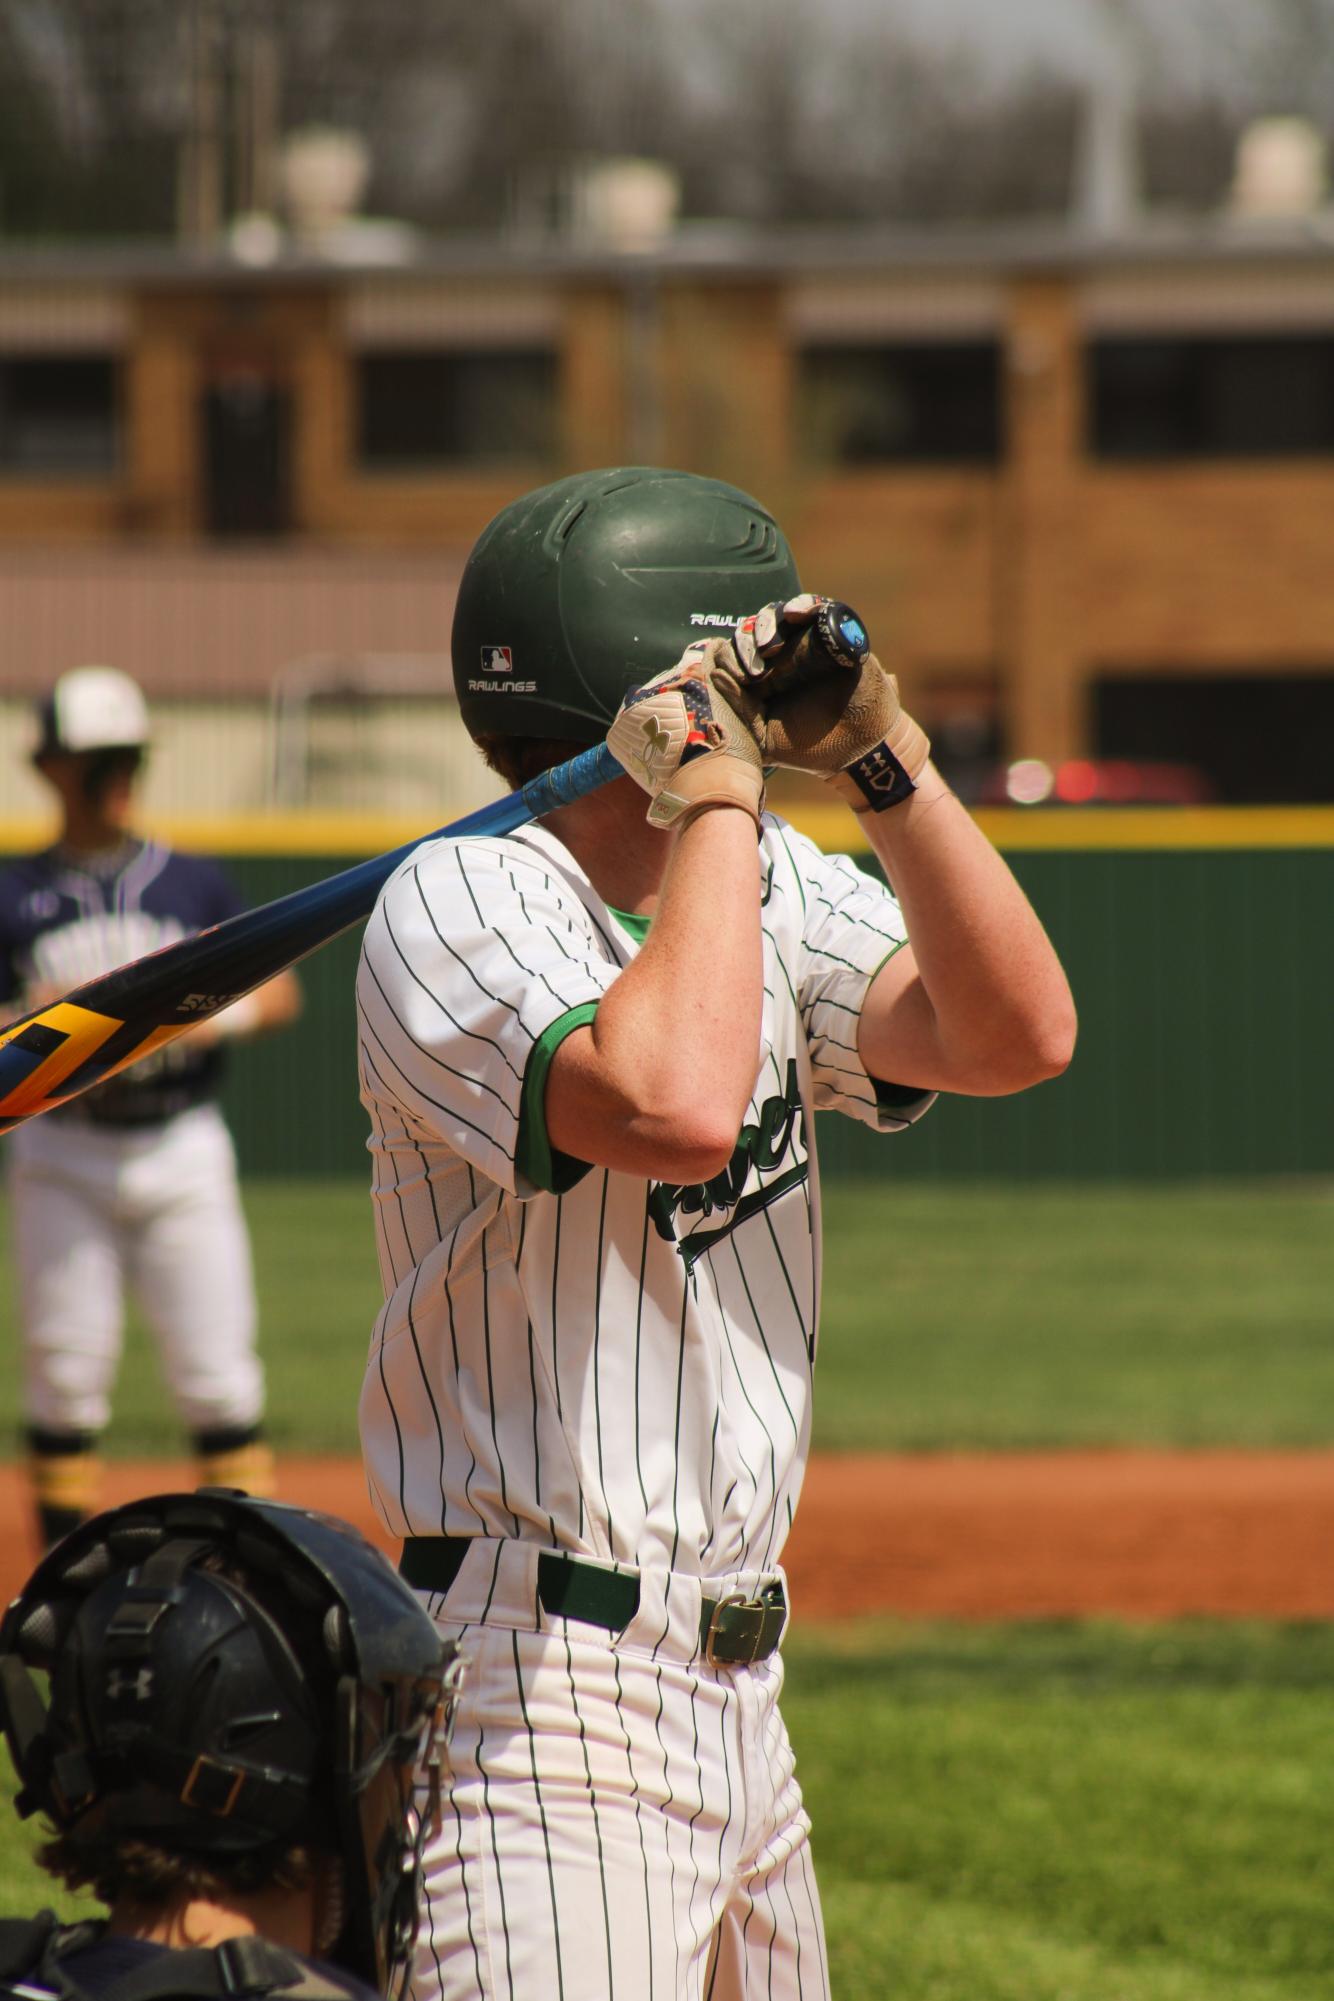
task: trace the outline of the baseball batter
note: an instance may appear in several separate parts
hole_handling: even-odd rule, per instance
[[[15,1132],[7,1141],[7,1180],[24,1362],[23,1391],[29,1471],[43,1540],[53,1542],[96,1508],[99,1482],[98,1441],[106,1426],[121,1346],[124,1292],[133,1292],[159,1345],[168,1385],[193,1445],[201,1483],[269,1491],[272,1461],[262,1437],[263,1380],[255,1342],[256,1306],[231,1139],[213,1100],[221,1068],[221,1039],[281,1024],[299,1007],[299,991],[290,973],[122,1076]],[[64,674],[40,709],[35,764],[60,803],[61,828],[55,845],[0,869],[0,1010],[13,1018],[100,974],[234,914],[240,901],[217,865],[140,838],[130,831],[134,781],[149,741],[149,718],[140,689],[128,676],[108,667],[83,667]]]
[[[1072,1002],[1055,956],[1012,876],[929,765],[928,746],[848,614],[803,593],[782,531],[736,488],[680,473],[619,469],[567,479],[512,504],[485,531],[465,567],[453,632],[454,677],[466,726],[512,784],[605,734],[629,775],[512,837],[442,840],[421,847],[387,884],[366,933],[358,981],[361,1092],[368,1114],[384,1304],[372,1340],[360,1411],[369,1482],[386,1525],[405,1538],[403,1569],[466,1659],[445,1822],[428,1850],[426,1906],[414,1977],[417,1997],[690,2001],[827,1996],[828,1978],[808,1826],[778,1705],[787,1596],[781,1560],[806,1461],[818,1333],[820,1231],[813,1112],[831,1107],[884,1132],[909,1126],[940,1090],[1007,1093],[1063,1069],[1073,1041]],[[898,894],[763,812],[764,766],[781,760],[825,778],[848,797]],[[823,633],[801,680],[782,672],[811,630]]]

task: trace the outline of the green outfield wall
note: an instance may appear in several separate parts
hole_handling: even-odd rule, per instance
[[[1193,1177],[1328,1173],[1334,1169],[1334,851],[1027,853],[1009,859],[1062,954],[1081,1018],[1076,1056],[1064,1077],[1008,1100],[941,1099],[917,1130],[886,1143],[837,1119],[824,1121],[822,1155],[827,1171],[867,1170],[884,1160],[886,1172],[936,1176]]]
[[[1334,814],[1318,813],[1052,817],[1045,830],[1007,813],[993,831],[1053,937],[1071,977],[1082,1023],[1077,1054],[1066,1076],[1011,1100],[942,1100],[913,1132],[881,1139],[835,1116],[820,1121],[824,1173],[876,1173],[936,1178],[1182,1178],[1334,1173]],[[364,1175],[365,1121],[357,1100],[353,991],[359,932],[327,946],[301,967],[306,1013],[295,1029],[235,1051],[224,1097],[244,1167],[254,1173]],[[232,852],[225,859],[247,900],[261,902],[349,865],[331,846],[325,853]],[[358,844],[358,856],[390,842]]]

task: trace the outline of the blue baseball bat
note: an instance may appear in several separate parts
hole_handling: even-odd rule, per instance
[[[425,841],[447,836],[500,835],[587,794],[623,774],[611,751],[600,743],[534,779],[523,788],[429,834],[113,970],[0,1031],[0,1133],[77,1096],[181,1036],[368,916],[381,888],[400,863]]]

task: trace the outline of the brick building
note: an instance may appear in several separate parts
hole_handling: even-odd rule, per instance
[[[582,465],[631,461],[681,465],[731,478],[767,499],[788,525],[806,577],[856,603],[940,742],[974,758],[1162,755],[1199,764],[1223,799],[1334,799],[1321,726],[1334,712],[1334,238],[1316,221],[1284,227],[1154,225],[1118,241],[1092,240],[1063,225],[951,235],[834,230],[760,237],[731,229],[684,228],[651,253],[610,255],[512,245],[434,246],[409,265],[370,269],[302,259],[257,268],[163,250],[0,256],[0,685],[15,705],[74,659],[114,658],[167,700],[267,704],[311,663],[379,655],[418,666],[383,684],[411,702],[414,676],[442,679],[453,585],[470,539],[494,510],[522,488]]]

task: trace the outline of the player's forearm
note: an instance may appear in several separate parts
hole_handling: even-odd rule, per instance
[[[859,1034],[859,1050],[871,1074],[895,1081],[993,1096],[1022,1089],[1064,1070],[1073,1051],[1076,1011],[1064,973],[1040,922],[1011,871],[931,765],[926,766],[911,800],[860,820],[904,910],[920,991],[905,995],[890,966],[870,991]],[[916,1069],[905,1073],[903,1043],[913,1039]]]
[[[554,1060],[545,1093],[548,1133],[556,1148],[602,1165],[676,1181],[710,1179],[729,1159],[756,1080],[763,994],[763,967],[759,911],[759,867],[754,821],[743,811],[725,808],[700,814],[676,837],[649,935],[640,952],[604,995],[590,1028],[566,1039]]]

